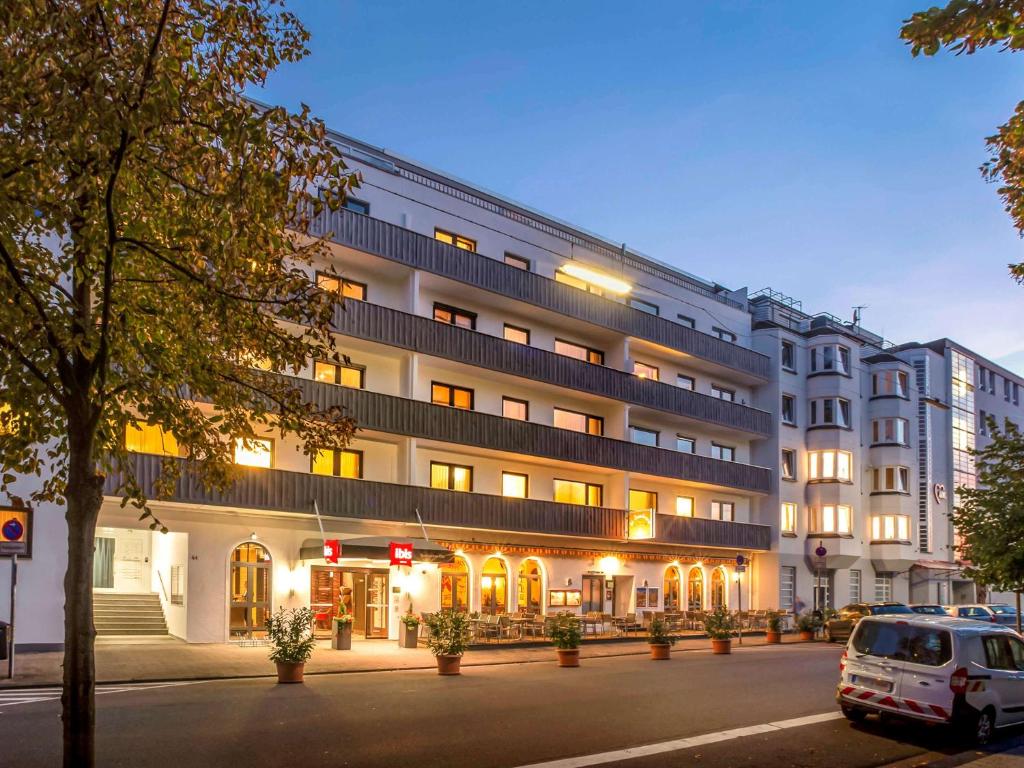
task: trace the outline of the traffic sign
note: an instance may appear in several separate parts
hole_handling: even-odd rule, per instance
[[[0,557],[7,557],[13,555],[24,557],[31,557],[32,551],[32,510],[24,507],[0,507]]]
[[[746,571],[746,565],[740,564],[736,566],[735,571],[737,573],[742,573]]]
[[[743,566],[746,561],[744,555],[738,554],[735,559],[737,566]]]
[[[824,546],[820,545],[815,549],[815,555],[820,558],[824,558],[827,554],[827,550]]]

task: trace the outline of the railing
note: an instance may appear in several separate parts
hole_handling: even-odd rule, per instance
[[[605,366],[595,365],[573,358],[382,306],[358,301],[349,301],[335,311],[334,325],[340,333],[426,354],[611,398],[718,425],[766,436],[773,433],[773,416],[768,412],[657,381],[646,379]]]
[[[513,267],[479,254],[450,246],[435,239],[374,218],[342,209],[334,212],[327,211],[317,218],[311,228],[313,234],[330,235],[334,242],[502,295],[686,353],[764,380],[769,379],[769,357],[677,323],[572,287],[535,273]]]
[[[764,525],[716,520],[704,518],[658,515],[656,522],[656,541],[683,543],[694,545],[756,550],[769,550],[771,545],[771,527]]]

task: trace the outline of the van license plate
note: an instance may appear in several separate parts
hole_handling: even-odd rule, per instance
[[[892,691],[892,682],[875,678],[858,675],[853,675],[851,681],[855,684],[870,689],[888,693]]]

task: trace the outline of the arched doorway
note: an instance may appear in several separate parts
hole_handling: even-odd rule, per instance
[[[231,556],[229,585],[230,593],[229,618],[229,632],[232,637],[248,637],[265,632],[266,622],[271,612],[271,555],[263,545],[250,541],[238,545],[233,551]]]
[[[682,606],[681,601],[681,581],[678,569],[674,566],[669,566],[666,571],[664,577],[663,589],[664,599],[664,610],[675,612],[681,610]]]
[[[523,561],[519,567],[517,589],[517,605],[519,610],[531,613],[542,613],[542,576],[538,560],[528,559]]]
[[[722,568],[717,568],[712,572],[711,583],[711,604],[712,610],[726,607],[726,579],[725,574]]]
[[[688,610],[695,611],[699,611],[704,610],[704,578],[702,569],[698,567],[692,567],[689,573],[687,583],[687,604]]]
[[[467,562],[463,557],[456,556],[453,562],[444,564],[440,567],[440,608],[445,609],[452,609],[459,612],[469,612],[469,570]]]
[[[507,570],[504,561],[498,557],[491,557],[484,564],[481,576],[481,612],[485,614],[497,614],[507,612]]]

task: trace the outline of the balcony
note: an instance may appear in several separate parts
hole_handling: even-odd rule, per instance
[[[322,516],[417,524],[417,509],[425,525],[596,538],[624,541],[626,533],[626,511],[620,510],[452,491],[284,471],[240,467],[237,481],[225,491],[207,490],[185,466],[172,494],[166,501],[233,508],[311,514],[315,499]],[[657,538],[642,543],[702,546],[742,549],[768,549],[770,532],[768,526],[659,515]],[[151,495],[160,470],[162,457],[135,453],[132,457],[138,482],[145,493]],[[122,479],[114,472],[107,479],[103,492],[114,495]]]
[[[764,436],[772,435],[773,419],[771,413],[648,379],[643,379],[616,369],[592,364],[562,355],[378,305],[351,301],[336,309],[334,327],[342,334],[417,352],[618,400],[728,428]]]
[[[414,269],[424,270],[444,277],[641,339],[723,366],[763,381],[769,380],[769,358],[762,354],[614,301],[557,282],[549,278],[511,266],[480,254],[456,248],[431,238],[383,221],[342,209],[335,212],[326,212],[317,219],[311,229],[312,234],[330,235],[333,242],[378,256]]]
[[[771,471],[765,468],[653,447],[477,412],[435,405],[426,402],[295,378],[287,377],[301,391],[303,399],[324,411],[332,407],[341,407],[362,429],[522,454],[700,483],[746,492],[769,493],[771,486]]]

